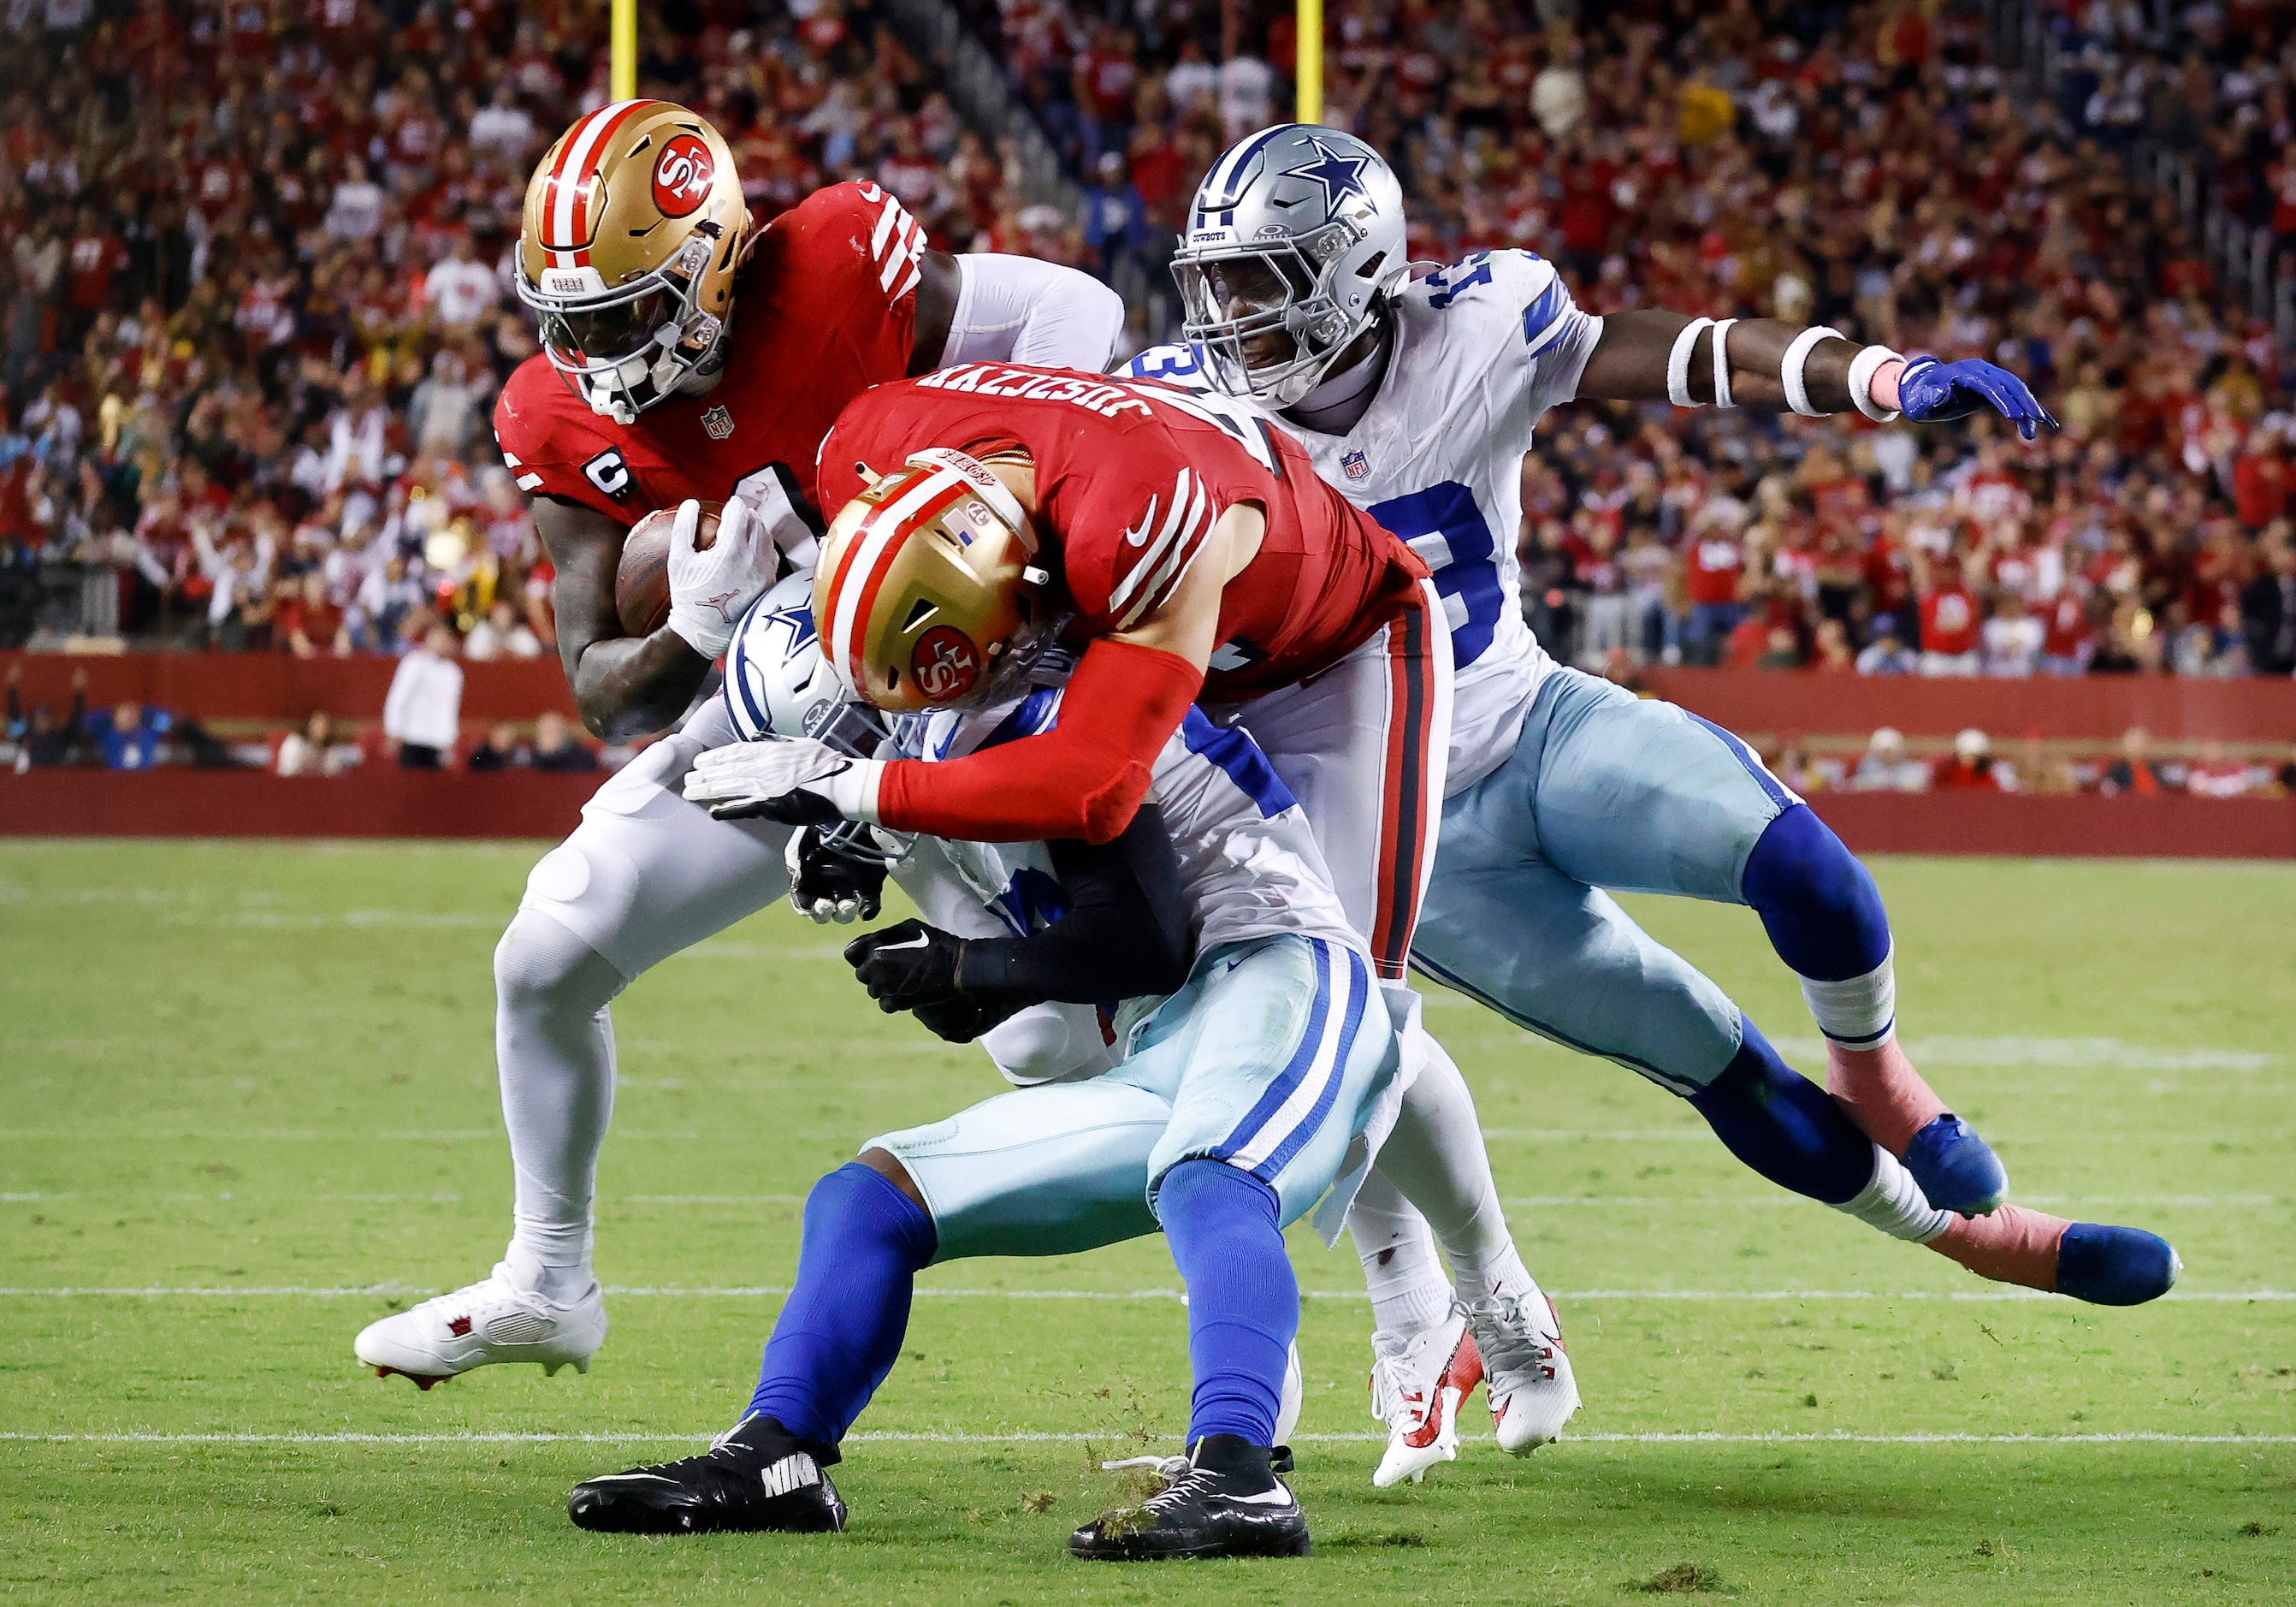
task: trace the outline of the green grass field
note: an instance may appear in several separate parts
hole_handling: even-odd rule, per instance
[[[2000,1147],[2028,1203],[2168,1233],[2187,1262],[2175,1297],[2131,1312],[2006,1298],[1939,1258],[1772,1190],[1730,1160],[1684,1105],[1626,1072],[1529,1040],[1459,998],[1433,995],[1430,1018],[1472,1080],[1525,1256],[1559,1300],[1587,1400],[1571,1439],[1518,1463],[1481,1437],[1421,1488],[1377,1493],[1363,1385],[1369,1317],[1353,1257],[1295,1233],[1309,1387],[1299,1481],[1317,1542],[1307,1562],[1097,1569],[1065,1558],[1066,1531],[1129,1491],[1095,1464],[1184,1427],[1184,1315],[1160,1240],[1050,1262],[981,1262],[928,1273],[906,1355],[838,1470],[855,1521],[844,1537],[642,1541],[576,1532],[561,1502],[579,1478],[683,1451],[732,1421],[793,1263],[802,1193],[872,1132],[938,1117],[996,1090],[985,1062],[868,1010],[827,935],[778,910],[657,970],[616,1009],[625,1078],[603,1170],[599,1258],[615,1329],[588,1376],[489,1369],[425,1395],[360,1372],[349,1339],[374,1314],[482,1273],[506,1236],[508,1166],[495,1101],[488,954],[536,848],[78,844],[0,846],[0,1590],[23,1601],[1248,1601],[1631,1602],[1669,1588],[1777,1603],[2239,1603],[2296,1600],[2295,874],[2286,866],[1898,861],[1879,868],[1898,927],[1902,1015],[1917,1060]],[[1800,1065],[1817,1064],[1800,999],[1746,911],[1644,901],[1636,913],[1729,987]]]

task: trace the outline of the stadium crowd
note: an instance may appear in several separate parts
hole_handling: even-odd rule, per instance
[[[2260,32],[2180,31],[2173,60],[2144,31],[2151,9],[2080,4],[2052,12],[2082,63],[2052,103],[1988,65],[1982,11],[1959,3],[1336,1],[1331,14],[1328,117],[1390,152],[1406,184],[1422,258],[1520,244],[1562,263],[1584,304],[1814,319],[1906,349],[1993,357],[2031,376],[2066,428],[2030,448],[1986,424],[1921,433],[1864,422],[1581,405],[1554,415],[1527,467],[1521,550],[1533,624],[1562,656],[1617,669],[1644,659],[1880,674],[2291,673],[2296,667],[2296,434],[2283,350],[2217,287],[2170,201],[2136,187],[2112,152],[2136,135],[2204,146],[2229,169],[2269,148],[2275,223],[2296,220],[2284,14]],[[485,424],[495,388],[534,345],[505,276],[525,174],[550,137],[603,94],[603,6],[480,0],[50,0],[9,8],[0,132],[0,559],[21,597],[44,556],[83,563],[82,629],[135,639],[309,655],[405,651],[445,623],[467,657],[549,651],[548,566]],[[1086,185],[1081,218],[1020,202],[1011,160],[967,130],[879,12],[841,0],[686,0],[644,10],[645,85],[701,107],[728,134],[761,217],[839,177],[871,177],[905,198],[939,244],[1043,254],[1107,272],[1128,252],[1157,271],[1193,180],[1229,137],[1288,111],[1289,7],[966,0],[969,12]]]

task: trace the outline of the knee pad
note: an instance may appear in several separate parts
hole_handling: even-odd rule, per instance
[[[506,1009],[524,1004],[574,1010],[586,1017],[606,1006],[626,985],[626,979],[596,951],[557,919],[534,908],[522,906],[504,932],[494,953],[494,973],[499,1004]]]
[[[1759,914],[1781,960],[1805,980],[1830,983],[1865,977],[1879,969],[1890,957],[1890,935],[1882,899],[1871,874],[1808,805],[1796,804],[1784,810],[1768,825],[1749,855],[1741,881],[1742,897]]]

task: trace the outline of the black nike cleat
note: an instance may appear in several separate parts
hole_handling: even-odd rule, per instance
[[[693,1534],[721,1532],[836,1532],[844,1529],[849,1511],[817,1461],[815,1449],[800,1443],[771,1417],[755,1413],[719,1439],[707,1454],[595,1479],[577,1486],[568,1498],[568,1514],[576,1526],[602,1533]]]
[[[1169,1474],[1166,1488],[1137,1506],[1113,1511],[1071,1534],[1070,1553],[1087,1560],[1130,1561],[1236,1556],[1292,1556],[1308,1554],[1312,1547],[1306,1519],[1294,1496],[1272,1470],[1270,1450],[1224,1433],[1198,1440],[1186,1462]]]

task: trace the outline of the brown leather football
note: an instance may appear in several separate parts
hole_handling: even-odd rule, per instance
[[[668,564],[676,509],[658,509],[644,516],[627,532],[618,565],[615,590],[616,608],[625,634],[633,638],[651,635],[667,622],[671,606]],[[703,502],[696,540],[696,549],[707,549],[715,540],[723,503]]]

